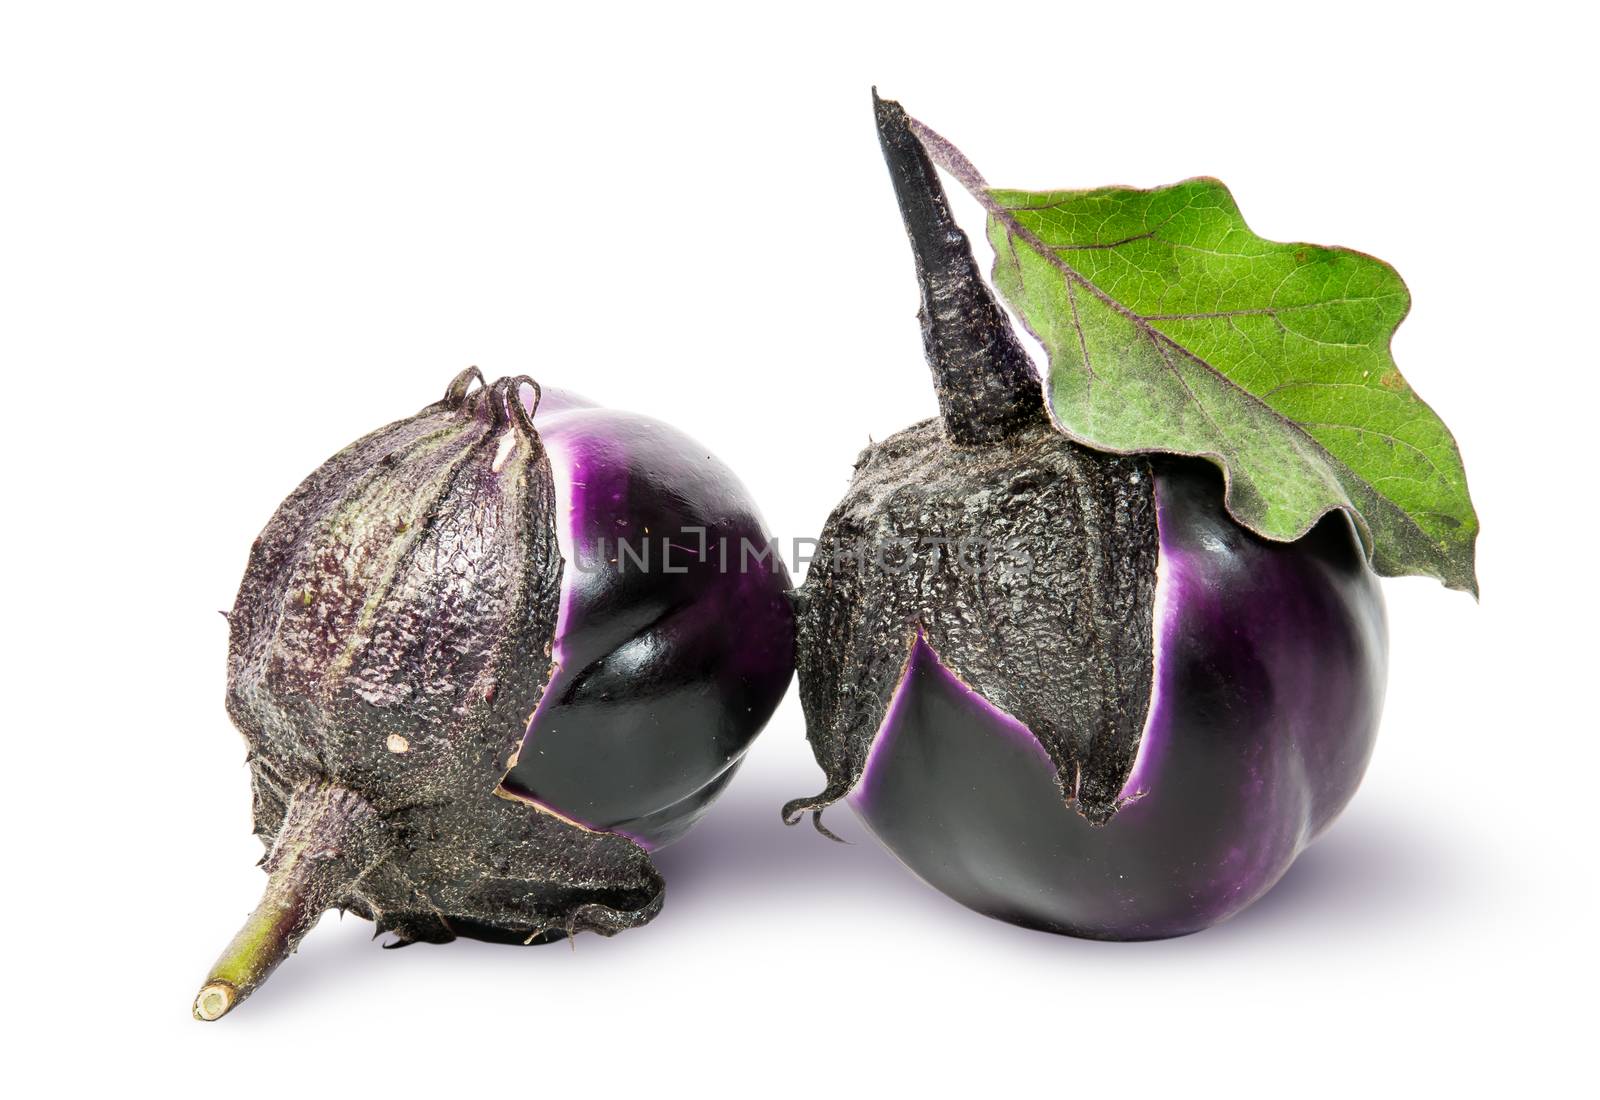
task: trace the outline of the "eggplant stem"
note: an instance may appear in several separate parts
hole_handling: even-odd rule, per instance
[[[219,1020],[253,992],[289,954],[325,911],[337,904],[355,882],[381,857],[381,848],[375,841],[377,815],[371,806],[355,793],[326,782],[313,782],[296,789],[265,863],[270,877],[260,902],[210,970],[194,1002],[193,1017],[204,1022]]]
[[[898,103],[878,98],[873,92],[879,139],[914,256],[921,297],[921,317],[925,355],[932,371],[946,434],[959,445],[993,444],[1047,420],[1040,376],[978,268],[969,241],[951,213],[936,170],[908,115]]]

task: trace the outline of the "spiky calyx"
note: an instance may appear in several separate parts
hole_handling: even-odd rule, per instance
[[[549,676],[563,567],[556,536],[551,467],[531,418],[538,387],[528,378],[510,378],[473,390],[482,377],[473,369],[453,381],[444,400],[364,438],[330,459],[286,500],[257,541],[232,614],[227,709],[249,745],[257,832],[269,846],[267,895],[197,1001],[196,1015],[214,1019],[255,986],[326,908],[337,907],[371,918],[403,942],[448,940],[458,935],[527,941],[556,930],[610,933],[647,921],[659,910],[663,886],[646,853],[625,837],[592,831],[505,796],[500,785]]]
[[[819,812],[855,787],[919,636],[971,688],[1026,725],[1052,757],[1062,797],[1094,824],[1110,820],[1131,770],[1150,699],[1153,663],[1152,626],[1157,548],[1152,474],[1146,461],[1097,453],[1073,444],[1049,425],[1038,376],[977,267],[966,237],[952,218],[937,173],[903,108],[873,96],[881,145],[914,257],[921,296],[924,351],[940,403],[941,419],[914,426],[863,452],[846,497],[829,519],[805,586],[798,593],[798,669],[809,738],[828,779],[825,791],[784,807],[785,820]]]
[[[919,634],[961,681],[1028,727],[1056,765],[1062,797],[1094,824],[1110,819],[1131,769],[1149,704],[1153,670],[1152,623],[1158,546],[1152,478],[1146,461],[1089,452],[1045,426],[1022,432],[1000,445],[954,448],[936,421],[926,421],[863,451],[847,496],[830,517],[798,601],[800,691],[813,750],[828,779],[823,793],[785,806],[786,820],[823,809],[855,787]]]

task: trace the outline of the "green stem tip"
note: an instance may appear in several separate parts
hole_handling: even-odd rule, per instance
[[[212,967],[193,1004],[193,1017],[206,1022],[218,1020],[251,994],[294,949],[324,911],[336,905],[359,876],[377,860],[371,825],[376,819],[372,807],[352,791],[318,781],[301,787],[294,793],[265,864],[270,877],[260,902]]]

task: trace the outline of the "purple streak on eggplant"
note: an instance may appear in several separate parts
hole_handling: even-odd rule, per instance
[[[1037,374],[1019,367],[1017,346],[998,308],[945,204],[941,185],[902,108],[874,97],[879,133],[922,285],[924,346],[940,399],[941,420],[920,423],[864,450],[845,498],[828,520],[805,586],[796,594],[800,694],[825,790],[783,808],[789,822],[846,798],[880,838],[923,879],[975,910],[1023,925],[1095,938],[1142,939],[1190,933],[1233,914],[1263,893],[1354,794],[1372,750],[1385,679],[1386,639],[1381,595],[1347,520],[1334,515],[1292,545],[1258,539],[1226,518],[1219,472],[1198,460],[1104,454],[1074,444],[1046,421]],[[839,564],[847,547],[967,538],[1004,552],[973,573],[933,554],[890,571]]]
[[[566,570],[555,647],[555,671],[506,784],[508,790],[590,827],[625,834],[654,849],[684,833],[731,777],[744,753],[785,692],[793,667],[793,629],[786,570],[777,555],[740,557],[741,546],[766,547],[770,539],[744,488],[731,471],[685,435],[652,418],[583,405],[561,394],[555,412],[542,402],[535,422],[552,459],[558,505],[558,529]],[[630,544],[632,557],[620,552],[619,538]]]
[[[978,912],[1030,927],[1093,938],[1146,939],[1187,934],[1230,917],[1267,891],[1354,794],[1372,751],[1383,693],[1386,645],[1382,601],[1347,520],[1333,515],[1295,545],[1269,543],[1237,527],[1218,508],[1221,481],[1208,466],[1162,462],[1156,480],[1161,549],[1156,688],[1123,806],[1101,827],[1063,805],[1051,758],[1031,732],[954,675],[920,634],[862,775],[848,801],[877,837],[926,882]]]
[[[781,696],[792,661],[792,620],[781,563],[748,573],[581,571],[563,556],[582,548],[593,524],[654,523],[706,517],[714,530],[761,530],[738,481],[692,442],[655,421],[597,409],[576,397],[554,393],[545,409],[532,379],[511,377],[486,386],[475,368],[458,375],[441,401],[363,438],[327,461],[285,500],[255,543],[230,621],[227,711],[248,744],[256,831],[268,847],[263,900],[210,972],[193,1008],[198,1019],[216,1020],[252,993],[329,907],[356,912],[402,943],[470,938],[534,944],[588,930],[607,936],[654,918],[664,887],[639,839],[660,842],[680,833],[721,787]],[[506,781],[533,775],[541,798],[530,807]],[[709,625],[739,615],[738,646]],[[525,745],[531,714],[552,719]],[[560,484],[551,463],[562,454]]]

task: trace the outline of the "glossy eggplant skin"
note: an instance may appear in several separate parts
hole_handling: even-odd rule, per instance
[[[565,565],[553,659],[556,667],[504,787],[587,827],[624,834],[653,849],[683,834],[729,781],[748,747],[787,689],[794,665],[794,629],[787,573],[747,492],[732,472],[681,432],[650,417],[605,409],[560,391],[544,391],[534,422],[550,457],[558,502],[557,530]]]
[[[850,804],[872,831],[906,864],[932,886],[979,912],[1020,925],[1090,938],[1136,941],[1196,932],[1237,913],[1268,890],[1352,797],[1370,760],[1386,678],[1387,638],[1382,596],[1346,518],[1331,514],[1297,543],[1268,543],[1237,526],[1223,512],[1221,479],[1209,465],[1184,459],[1155,462],[1160,554],[1156,600],[1154,697],[1122,806],[1105,826],[1093,826],[1062,801],[1050,760],[1030,732],[954,677],[919,636]]]

